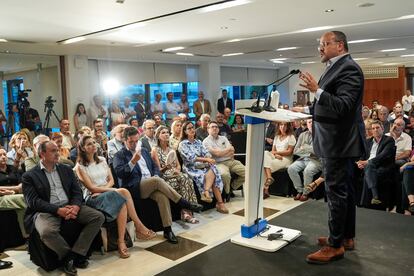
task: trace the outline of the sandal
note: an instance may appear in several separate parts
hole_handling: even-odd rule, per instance
[[[226,207],[224,203],[225,202],[217,202],[216,207],[217,212],[225,214],[228,214],[229,212],[229,211]]]
[[[194,224],[195,224],[199,223],[199,220],[198,220],[194,217],[189,214],[190,213],[185,213],[184,215],[183,213],[182,220],[183,221],[187,223]]]
[[[201,201],[208,202],[206,203],[210,203],[214,200],[210,197],[209,191],[204,191],[201,195]]]
[[[137,229],[136,234],[136,238],[139,240],[150,240],[156,237],[157,233],[149,229],[148,229],[144,232],[146,233],[139,232]]]
[[[118,251],[120,258],[125,259],[130,257],[130,252],[129,254],[128,249],[125,243],[125,241],[118,241]],[[124,246],[121,246],[122,245]]]
[[[267,178],[264,184],[264,187],[267,188],[274,183],[275,180],[271,177],[269,178]]]
[[[314,191],[321,183],[317,183],[314,181],[309,184],[306,184],[304,188],[304,194],[308,194]]]

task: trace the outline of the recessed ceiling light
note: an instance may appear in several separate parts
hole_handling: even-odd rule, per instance
[[[333,9],[326,9],[325,12],[328,13],[333,12],[335,10]]]
[[[306,32],[312,32],[325,30],[333,28],[333,26],[321,26],[319,27],[315,27],[303,29],[298,31],[299,32],[301,33]]]
[[[180,50],[185,49],[185,47],[179,46],[175,47],[173,47],[164,49],[161,51],[166,52],[170,52]]]
[[[82,41],[86,39],[85,37],[81,36],[82,37],[77,37],[68,39],[61,42],[61,44],[69,44],[78,42]]]
[[[279,48],[275,50],[277,51],[281,51],[292,50],[300,48],[298,47],[282,47],[284,48]]]
[[[233,56],[243,55],[245,53],[239,52],[237,53],[233,53],[225,54],[221,55],[224,57]]]
[[[414,57],[414,54],[408,54],[406,55],[402,55],[399,57]]]
[[[414,18],[414,14],[410,14],[412,15],[407,15],[396,18],[396,20],[400,20],[413,19]]]
[[[353,60],[357,61],[366,60],[369,58],[365,58],[361,57],[363,58],[353,58]]]
[[[241,41],[241,39],[232,39],[230,40],[224,41],[228,43],[237,42]]]
[[[405,48],[396,48],[394,49],[385,49],[380,51],[383,52],[390,52],[399,51],[403,51],[407,49]]]
[[[273,59],[269,59],[272,61],[283,61],[288,59],[286,58],[277,58]]]
[[[194,56],[194,54],[190,53],[180,52],[175,53],[178,55],[185,56]]]
[[[348,41],[348,44],[353,44],[362,43],[376,41],[380,40],[378,39],[362,39],[360,40],[356,40]]]
[[[282,64],[285,62],[281,61],[275,60],[270,60],[274,63]]]
[[[375,5],[376,4],[367,2],[365,3],[361,3],[356,6],[362,8],[371,7]]]
[[[233,0],[235,1],[230,1],[213,5],[200,9],[200,12],[205,13],[219,10],[228,8],[242,5],[247,4],[251,2],[250,0]]]
[[[1,39],[0,37],[0,42],[9,42],[5,39]]]
[[[313,64],[317,62],[314,61],[309,61],[305,62],[301,62],[301,64]]]
[[[226,26],[221,26],[220,29],[225,30],[229,28]]]

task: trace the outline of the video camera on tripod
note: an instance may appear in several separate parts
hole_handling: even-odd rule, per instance
[[[52,96],[48,96],[45,101],[45,105],[44,110],[45,113],[47,109],[53,109],[54,105],[55,102],[56,104],[56,100],[54,100],[53,101]]]

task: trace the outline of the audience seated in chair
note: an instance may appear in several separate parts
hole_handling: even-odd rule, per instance
[[[312,119],[306,119],[306,125],[308,130],[300,134],[298,140],[294,149],[293,154],[299,157],[298,159],[291,164],[288,168],[288,173],[295,187],[297,194],[294,199],[296,200],[305,201],[308,199],[308,195],[304,193],[304,186],[311,183],[315,175],[321,171],[322,167],[321,163],[319,159],[315,154],[313,150],[312,135]],[[299,173],[303,171],[303,184],[299,174]]]
[[[121,258],[127,258],[130,256],[124,239],[128,216],[134,222],[136,233],[138,239],[148,240],[153,238],[157,235],[152,231],[146,228],[137,216],[132,198],[128,190],[121,188],[117,189],[113,188],[114,180],[110,169],[106,161],[103,157],[98,157],[96,143],[90,135],[83,136],[79,144],[78,161],[75,169],[78,177],[84,186],[84,197],[86,205],[103,212],[105,216],[105,222],[117,221],[118,231],[118,250]]]
[[[154,120],[148,119],[143,124],[143,128],[144,132],[142,137],[140,139],[141,144],[143,148],[144,148],[150,153],[153,147],[157,146],[157,142],[155,138],[155,124]]]
[[[391,128],[389,133],[385,134],[388,136],[391,136],[395,141],[396,150],[395,163],[398,167],[400,167],[407,162],[411,153],[412,147],[412,139],[408,134],[404,133],[405,124],[402,118],[397,118],[394,122]]]
[[[12,210],[16,212],[18,221],[23,237],[27,237],[27,235],[24,226],[24,213],[26,209],[26,204],[22,192],[22,188],[21,179],[22,171],[13,166],[7,164],[7,154],[4,149],[0,148],[0,211],[8,210]]]
[[[151,155],[160,172],[160,176],[175,190],[186,200],[195,204],[197,203],[197,199],[194,188],[193,182],[187,174],[181,172],[181,167],[177,159],[176,150],[169,146],[170,139],[169,138],[169,129],[165,126],[159,126],[156,131],[155,136],[157,140],[157,145],[152,150]],[[199,222],[193,215],[192,211],[183,209],[181,211],[181,219],[185,222],[192,223],[194,224]],[[179,123],[181,128],[181,121],[174,121],[173,125]]]
[[[33,157],[33,149],[28,136],[24,131],[20,131],[15,133],[14,133],[9,143],[9,147],[11,149],[7,154],[7,159],[8,157],[7,164],[10,165],[15,166],[16,168],[24,170],[24,162],[26,158]]]
[[[205,148],[209,151],[216,163],[217,168],[220,174],[224,184],[224,191],[226,195],[226,201],[230,201],[231,190],[236,190],[244,184],[245,180],[245,173],[246,169],[244,165],[239,161],[234,159],[234,147],[230,143],[226,137],[219,135],[219,130],[217,122],[211,121],[208,125],[209,136],[203,140],[203,144]],[[231,174],[235,174],[236,176],[231,182]]]
[[[412,155],[410,161],[406,163],[402,166],[401,165],[400,170],[403,175],[402,190],[403,190],[402,194],[403,198],[402,197],[402,202],[404,213],[404,214],[409,215],[414,215],[414,152],[413,150]]]
[[[226,123],[224,121],[224,116],[222,113],[218,112],[216,115],[216,121],[219,127],[219,135],[224,136],[225,136],[229,139],[230,139],[230,135],[232,131],[231,130],[230,126]]]
[[[77,272],[76,267],[85,268],[88,264],[86,256],[90,246],[104,221],[104,217],[102,213],[94,209],[82,204],[82,193],[78,181],[71,168],[65,165],[58,164],[59,155],[57,146],[52,140],[39,145],[39,153],[41,160],[37,166],[24,174],[22,179],[23,187],[23,193],[28,207],[25,216],[25,223],[26,229],[30,234],[35,227],[44,244],[58,255],[59,259],[64,261],[63,269],[67,274],[76,275]],[[62,219],[67,220],[74,220],[84,226],[82,231],[73,247],[70,247],[60,234],[60,227]]]
[[[48,136],[41,134],[40,134],[34,138],[33,141],[33,156],[25,159],[25,167],[26,171],[28,171],[35,167],[39,162],[40,160],[40,158],[38,154],[38,148],[41,143],[48,141],[50,141],[50,139]]]
[[[194,124],[189,121],[184,123],[182,127],[181,141],[178,149],[183,161],[183,171],[191,177],[195,184],[201,196],[201,200],[211,204],[212,200],[213,200],[211,196],[213,194],[217,201],[216,208],[218,212],[227,214],[228,210],[225,205],[221,195],[223,188],[223,183],[219,172],[215,164],[215,160],[211,158],[210,154],[200,141],[195,138],[195,133]]]
[[[196,130],[196,139],[203,141],[208,135],[208,129],[207,131],[208,124],[210,121],[210,115],[208,114],[202,114],[200,118],[200,124],[201,124]]]
[[[128,127],[124,129],[124,142],[125,146],[114,155],[113,166],[117,176],[121,181],[121,187],[128,189],[133,198],[150,198],[157,202],[161,217],[164,229],[164,237],[171,243],[179,243],[171,228],[172,220],[170,204],[169,199],[178,204],[185,209],[198,212],[202,209],[201,205],[188,202],[163,180],[159,175],[159,170],[152,160],[148,151],[144,148],[137,148],[139,137],[138,130],[134,127]]]
[[[108,164],[112,166],[114,156],[119,150],[123,148],[124,144],[123,143],[123,132],[126,127],[128,127],[129,126],[125,124],[121,124],[119,125],[118,125],[112,129],[111,134],[113,137],[112,139],[108,141]]]
[[[394,141],[391,137],[384,135],[383,131],[384,131],[382,123],[377,120],[372,122],[370,126],[372,130],[373,137],[366,140],[367,155],[361,160],[357,161],[358,168],[364,171],[364,183],[370,191],[372,195],[371,204],[381,204],[378,188],[378,180],[382,177],[393,175],[392,171],[394,167],[395,151],[395,145]]]
[[[273,146],[271,152],[267,151],[264,152],[264,169],[266,178],[264,186],[263,197],[265,198],[269,197],[269,186],[275,181],[272,177],[272,173],[281,169],[287,168],[292,162],[293,150],[296,143],[296,140],[293,134],[293,131],[291,123],[279,123],[277,131],[273,141]]]
[[[181,132],[182,124],[181,120],[177,120],[173,122],[171,126],[171,134],[169,137],[169,147],[176,151],[178,148],[179,143],[181,139]],[[160,142],[158,141],[157,141],[158,143]]]

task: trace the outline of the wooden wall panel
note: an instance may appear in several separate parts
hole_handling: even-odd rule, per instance
[[[397,100],[401,101],[401,99],[406,88],[406,67],[399,67],[399,78],[379,79],[371,79],[365,80],[364,95],[363,103],[371,108],[373,100],[378,100],[380,104],[392,108]]]

